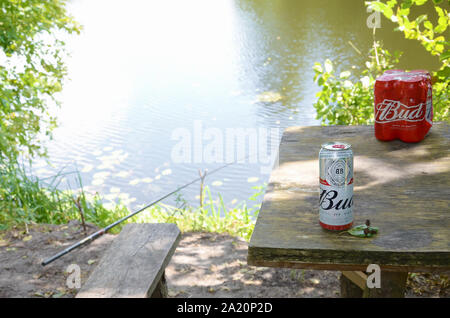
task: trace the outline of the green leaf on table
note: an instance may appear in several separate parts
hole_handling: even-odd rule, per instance
[[[367,226],[366,224],[362,224],[354,227],[347,231],[346,232],[354,236],[366,238],[364,237],[371,237],[378,233],[378,227]]]

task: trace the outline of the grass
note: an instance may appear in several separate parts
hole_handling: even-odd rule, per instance
[[[104,227],[125,216],[132,212],[123,204],[106,204],[100,194],[90,195],[84,191],[81,176],[77,172],[77,191],[69,190],[62,190],[58,188],[65,174],[61,171],[56,175],[50,178],[40,179],[28,172],[24,165],[16,164],[0,165],[0,231],[13,226],[21,225],[26,227],[32,223],[64,224],[73,219],[81,220],[82,215],[86,222],[92,223],[100,227]],[[218,199],[214,200],[208,187],[205,187],[206,201],[201,207],[195,207],[189,204],[179,193],[176,197],[176,205],[159,204],[151,207],[111,230],[112,233],[117,233],[127,223],[133,222],[164,223],[176,223],[181,231],[199,231],[225,233],[249,240],[251,236],[260,206],[256,204],[248,208],[246,201],[233,208],[227,208],[221,195],[218,195]],[[263,193],[265,186],[254,187],[255,194],[248,199],[253,202]]]
[[[227,208],[220,193],[217,200],[213,200],[209,188],[205,187],[205,191],[207,195],[207,202],[201,207],[183,206],[182,208],[161,204],[147,211],[132,218],[132,222],[150,222],[173,223],[177,224],[181,231],[203,231],[229,234],[233,236],[238,236],[248,240],[250,239],[259,208],[258,203],[249,208],[244,201],[240,206],[233,208]],[[257,191],[249,200],[255,200],[262,192],[265,186],[253,187]]]

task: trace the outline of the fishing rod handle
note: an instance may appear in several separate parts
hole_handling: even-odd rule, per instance
[[[105,233],[105,229],[101,229],[80,241],[72,245],[60,252],[49,258],[45,260],[40,265],[45,266],[51,263],[57,259],[65,255],[75,249],[85,244],[90,241],[94,240]]]

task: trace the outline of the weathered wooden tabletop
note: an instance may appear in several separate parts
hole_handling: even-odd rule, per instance
[[[273,169],[269,183],[248,249],[248,261],[249,265],[337,270],[365,271],[369,264],[377,264],[387,271],[450,270],[450,125],[443,123],[435,123],[427,137],[421,143],[409,144],[398,141],[382,142],[375,139],[373,126],[293,127],[285,130],[279,150],[279,165]],[[371,238],[359,238],[322,229],[318,222],[318,204],[319,170],[318,155],[321,144],[329,141],[342,141],[352,144],[354,155],[354,225],[362,224],[369,218],[373,226],[379,227],[379,234]]]

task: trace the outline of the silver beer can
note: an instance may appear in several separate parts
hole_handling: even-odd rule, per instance
[[[320,174],[319,179],[320,194],[319,199],[319,222],[322,227],[329,230],[345,230],[350,228],[353,223],[353,185],[354,181],[353,172],[353,152],[350,144],[342,142],[330,142],[322,145],[319,155]]]

